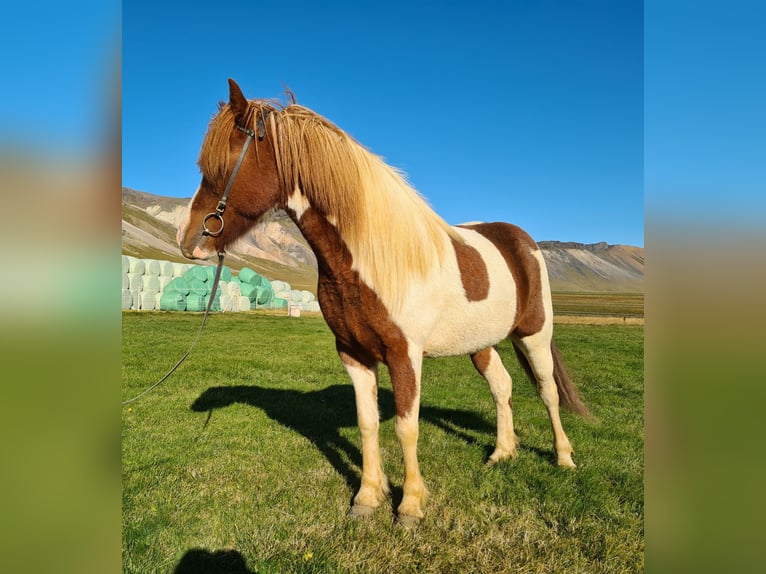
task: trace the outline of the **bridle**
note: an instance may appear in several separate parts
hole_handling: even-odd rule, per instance
[[[203,220],[202,225],[203,229],[202,236],[219,237],[223,231],[224,225],[223,214],[225,210],[229,194],[237,174],[242,164],[250,144],[256,136],[256,132],[253,130],[235,123],[235,128],[246,134],[247,138],[244,144],[237,161],[230,175],[222,196],[214,212],[207,214]],[[265,135],[266,129],[265,121],[271,110],[264,110],[263,114],[258,120],[256,125],[258,141],[261,141]],[[211,219],[217,219],[220,225],[218,229],[214,231],[209,229],[207,223]]]
[[[224,227],[223,215],[226,208],[229,193],[238,172],[244,160],[247,151],[252,141],[257,137],[260,142],[265,135],[266,129],[265,121],[271,110],[265,110],[255,125],[257,132],[248,128],[235,124],[235,128],[246,134],[247,138],[236,163],[231,173],[223,194],[214,212],[205,216],[202,224],[204,236],[219,237],[223,231]],[[191,352],[199,339],[211,310],[220,280],[225,254],[225,250],[219,250],[218,255],[218,263],[209,299],[203,318],[202,323],[196,337],[187,351],[181,358],[161,379],[137,395],[121,403],[122,405],[126,405],[138,399],[158,386],[168,378],[183,362]],[[211,219],[217,219],[221,226],[216,230],[211,232],[206,223]]]

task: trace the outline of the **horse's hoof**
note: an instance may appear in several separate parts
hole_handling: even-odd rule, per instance
[[[414,516],[406,515],[397,515],[397,523],[409,529],[413,529],[417,527],[420,523],[422,519],[418,517]]]
[[[355,518],[367,517],[372,515],[376,509],[376,508],[369,506],[356,504],[351,507],[349,514],[350,517]]]

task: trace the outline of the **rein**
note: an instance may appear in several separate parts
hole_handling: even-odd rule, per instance
[[[223,214],[226,208],[229,194],[236,176],[243,162],[246,153],[252,141],[256,136],[256,131],[238,125],[234,126],[248,136],[228,181],[223,194],[216,207],[215,211],[205,216],[202,224],[204,236],[219,237],[223,231],[224,227]],[[217,290],[222,270],[225,254],[224,250],[218,253],[219,260],[209,300],[203,318],[202,323],[196,336],[188,350],[168,372],[155,383],[137,395],[121,403],[124,406],[137,400],[157,387],[173,374],[178,367],[182,364],[192,351],[200,337],[204,328],[211,310]],[[268,110],[258,121],[256,127],[259,141],[264,137],[266,128],[264,120],[268,114]],[[221,225],[215,232],[209,229],[207,223],[211,219],[217,219]]]

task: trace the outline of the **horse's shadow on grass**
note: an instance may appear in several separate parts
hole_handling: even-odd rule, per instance
[[[191,406],[191,411],[208,413],[208,423],[215,409],[225,408],[236,403],[249,405],[262,410],[270,418],[296,431],[313,443],[353,490],[357,489],[361,482],[362,457],[358,446],[352,443],[340,433],[341,429],[357,426],[356,412],[353,388],[349,385],[338,384],[315,391],[302,392],[294,390],[242,385],[209,388],[200,395]],[[420,420],[432,424],[470,444],[483,444],[486,458],[492,452],[495,427],[480,416],[464,410],[446,409],[422,405],[420,411]],[[378,398],[381,420],[387,420],[395,416],[393,393],[388,389],[379,387]]]
[[[173,574],[254,574],[253,570],[249,569],[243,556],[237,550],[221,550],[213,552],[202,549],[192,549],[187,552],[173,571]]]

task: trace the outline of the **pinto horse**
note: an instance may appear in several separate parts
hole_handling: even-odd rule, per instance
[[[398,520],[409,525],[421,520],[427,493],[417,460],[419,406],[422,358],[468,354],[478,372],[487,379],[497,410],[497,441],[487,465],[517,456],[518,440],[514,432],[511,400],[512,382],[494,345],[509,337],[524,368],[534,382],[550,417],[558,466],[574,468],[573,450],[560,421],[559,404],[585,416],[588,412],[564,368],[552,339],[552,305],[546,265],[537,244],[521,228],[505,223],[476,223],[452,227],[437,215],[397,171],[322,116],[298,104],[289,92],[286,105],[270,100],[247,100],[237,84],[229,79],[229,102],[220,104],[204,138],[198,162],[203,177],[177,235],[182,254],[191,259],[208,258],[220,253],[272,210],[281,208],[292,218],[318,257],[318,298],[323,316],[335,336],[337,352],[353,383],[363,456],[361,486],[353,501],[351,515],[369,515],[390,493],[379,450],[378,365],[384,362],[390,373],[395,405],[395,432],[403,452],[404,482]]]

